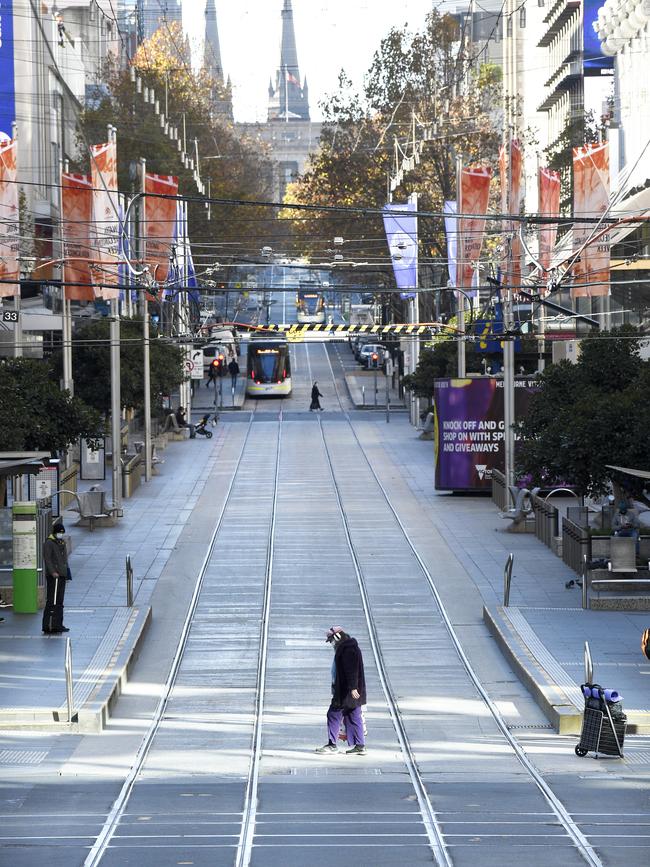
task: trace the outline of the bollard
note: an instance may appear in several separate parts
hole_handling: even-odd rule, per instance
[[[65,670],[66,694],[68,723],[72,723],[74,714],[73,707],[73,693],[72,670],[72,659],[71,640],[68,636],[66,639],[65,656],[65,662],[64,666]]]
[[[587,555],[583,554],[582,586],[582,608],[587,610],[588,606],[588,576]]]
[[[362,404],[365,408],[365,385],[362,385]]]
[[[377,367],[375,367],[374,378],[374,406],[376,409],[377,405],[378,385],[378,374]]]
[[[584,648],[584,682],[588,684],[593,684],[593,664],[588,641],[585,641]]]
[[[514,558],[513,553],[509,553],[504,570],[504,584],[503,607],[508,607],[509,605],[510,591]]]
[[[132,608],[133,602],[133,572],[130,555],[127,555],[126,560],[126,592],[127,606]]]
[[[389,384],[389,380],[386,374],[385,382],[386,412],[386,423],[390,423],[390,401]]]

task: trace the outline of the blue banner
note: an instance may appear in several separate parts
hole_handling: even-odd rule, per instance
[[[0,139],[6,137],[12,138],[12,125],[16,119],[15,105],[14,60],[13,4],[13,0],[0,0]]]
[[[418,236],[416,207],[413,203],[397,204],[390,203],[384,206],[383,212],[384,227],[391,256],[396,283],[401,292],[401,298],[414,298],[417,287],[418,259]]]

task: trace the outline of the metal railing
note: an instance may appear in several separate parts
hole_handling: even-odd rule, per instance
[[[587,528],[579,526],[564,516],[562,519],[562,558],[565,564],[569,566],[576,574],[581,575],[584,567],[584,557],[591,561],[591,538]]]
[[[507,511],[511,506],[505,480],[505,475],[496,469],[492,469],[492,502],[502,511]]]
[[[559,512],[557,508],[538,495],[531,494],[531,502],[535,518],[535,536],[548,547],[552,547],[553,541],[559,534]]]
[[[503,602],[503,607],[509,607],[512,572],[514,560],[514,555],[511,551],[508,556],[504,569],[504,579]]]
[[[584,682],[588,684],[593,684],[593,662],[588,641],[585,641],[584,648]]]

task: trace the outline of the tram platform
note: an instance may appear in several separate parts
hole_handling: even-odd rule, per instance
[[[595,681],[622,694],[626,713],[638,733],[650,733],[650,664],[640,655],[640,634],[648,624],[645,613],[582,610],[579,590],[564,587],[573,575],[565,564],[531,534],[507,534],[494,506],[487,497],[437,494],[433,486],[433,443],[420,440],[404,413],[397,413],[388,425],[380,414],[352,413],[352,422],[367,454],[417,550],[430,571],[467,655],[495,700],[507,701],[513,690],[513,673],[527,688],[551,724],[563,734],[579,732],[584,641],[590,642]],[[190,601],[194,577],[207,550],[214,519],[232,477],[243,432],[246,412],[226,414],[209,442],[202,438],[168,445],[163,473],[137,489],[116,526],[89,530],[74,526],[75,516],[63,516],[72,539],[71,565],[73,577],[66,590],[66,622],[72,644],[74,701],[78,721],[72,727],[98,731],[104,723],[114,701],[128,681],[130,667],[143,647],[155,647],[156,657],[171,665],[179,625]],[[9,607],[0,611],[5,620],[0,625],[0,729],[67,729],[64,665],[65,637],[41,635],[41,614],[15,615]],[[502,608],[503,570],[509,551],[515,554],[509,609]],[[125,557],[129,553],[133,562],[135,606],[127,609],[125,595]],[[333,412],[324,414],[322,424],[328,424]],[[315,423],[290,419],[287,424]],[[515,713],[508,720],[517,728]]]

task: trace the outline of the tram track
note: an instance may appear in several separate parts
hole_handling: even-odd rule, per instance
[[[517,760],[532,780],[580,855],[592,867],[602,867],[602,861],[572,816],[536,767],[509,728],[498,708],[487,692],[465,652],[431,574],[405,527],[389,495],[376,472],[358,436],[351,419],[341,400],[327,347],[323,344],[339,404],[360,455],[412,554],[429,588],[450,640],[465,672]],[[381,654],[380,644],[372,613],[372,607],[362,569],[355,551],[348,518],[321,419],[319,424],[340,511],[357,574],[373,650],[379,669],[383,672],[382,683],[387,698],[391,704],[391,713],[400,741],[404,743],[416,790],[424,792],[419,805],[428,815],[435,842],[432,846],[439,865],[451,864],[445,844],[445,838],[422,781],[414,752],[410,745],[398,703],[395,699]],[[437,851],[443,852],[445,861],[438,858]]]

